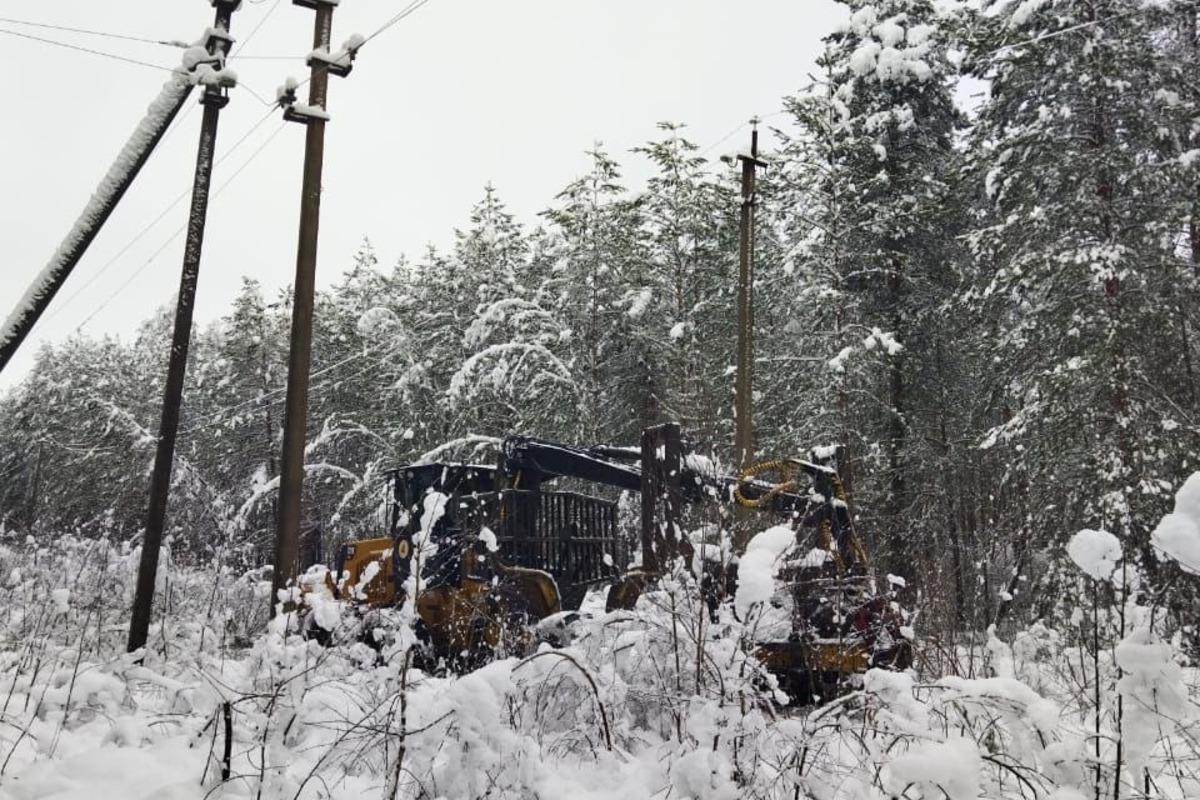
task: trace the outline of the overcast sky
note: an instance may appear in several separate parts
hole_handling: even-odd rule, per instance
[[[806,83],[823,36],[841,16],[830,0],[434,0],[363,48],[351,77],[331,81],[318,282],[326,286],[339,276],[366,235],[384,263],[450,241],[489,180],[519,219],[531,223],[566,183],[588,168],[585,152],[597,139],[621,159],[633,187],[645,177],[645,167],[627,150],[653,136],[657,120],[684,121],[697,144],[711,146],[750,117],[778,112],[783,97]],[[8,77],[0,139],[0,319],[51,255],[166,77],[165,72],[0,34],[0,72]],[[193,108],[172,130],[0,381],[6,387],[25,372],[40,342],[61,340],[77,330],[126,336],[177,289],[182,246],[186,199],[116,260],[133,238],[190,187],[200,113]],[[253,275],[272,293],[290,283],[294,270],[304,128],[282,122],[277,111],[215,170],[218,186],[263,148],[210,207],[198,296],[198,321],[209,321],[223,314],[245,275]],[[208,0],[56,0],[39,3],[0,0],[1,17],[161,39],[197,39],[214,16]],[[286,0],[245,1],[233,21],[233,35],[242,40],[263,23],[241,54],[248,56],[300,56],[310,48],[313,13]],[[270,100],[286,75],[307,75],[302,59],[246,59],[232,62],[244,83],[222,115],[218,152],[224,153],[270,112],[250,91]],[[178,63],[178,49],[42,29],[0,21],[0,28],[72,43],[166,66]],[[333,19],[335,45],[354,33],[370,34],[406,4],[406,0],[343,0]]]

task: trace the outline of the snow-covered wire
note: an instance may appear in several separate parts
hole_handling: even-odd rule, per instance
[[[238,44],[229,57],[230,60],[237,57],[241,52],[260,31],[278,7],[283,0],[275,0],[272,6],[265,12],[256,25],[246,37]]]
[[[252,411],[257,409],[249,408],[270,398],[286,394],[286,387],[280,387],[239,403],[216,410],[194,420],[193,424],[178,435],[183,436],[222,424],[227,421],[229,415],[244,408]],[[323,376],[346,365],[362,359],[385,346],[385,343],[379,343],[312,373],[309,379]],[[360,376],[376,368],[376,364],[371,364],[365,369],[353,375],[312,384],[309,388],[309,397],[319,396],[321,389],[339,381]],[[267,406],[276,405],[284,398],[266,404]]]
[[[1013,49],[1034,44],[1091,27],[1105,24],[1109,22],[1145,13],[1154,7],[1148,5],[1128,12],[1113,15],[1100,19],[1085,22],[1047,33],[1022,41],[1003,45],[983,54],[983,57],[991,56],[1008,49]]]
[[[44,29],[89,35],[113,39],[166,46],[185,49],[190,46],[187,42],[176,40],[165,40],[72,27],[12,18],[0,17],[0,23],[14,24]]]
[[[193,424],[178,434],[182,437],[222,424],[228,420],[229,416],[244,409],[248,411],[258,410],[254,406],[267,400],[272,397],[276,397],[286,392],[286,387],[281,387],[260,394],[253,398],[217,409],[193,420]],[[348,357],[310,375],[310,379],[327,373],[341,366],[358,360],[366,356],[367,352],[361,352]],[[314,384],[309,387],[310,398],[315,390],[324,384]],[[277,402],[266,403],[266,406],[276,405]]]
[[[20,38],[73,50],[99,56],[122,62],[169,72],[174,72],[174,68],[98,50],[10,30],[0,28],[0,33]]]
[[[414,0],[412,2],[371,34],[364,39],[363,46],[393,26],[418,10],[430,0]]]
[[[718,140],[698,152],[696,156],[703,157],[723,144],[752,124],[749,120],[741,123],[735,128]],[[767,115],[753,115],[759,124],[767,120],[781,115],[787,113],[786,111],[778,111]]]
[[[142,274],[185,230],[187,225],[180,227],[119,287],[100,304],[77,327],[77,331],[89,322],[106,307]],[[265,149],[285,127],[286,123],[281,122],[278,126],[251,155],[248,159],[239,166],[229,178],[211,194],[214,199],[220,195]]]
[[[698,153],[698,155],[702,157],[709,153],[721,145],[746,128],[751,123],[747,122],[742,122],[727,134]]]
[[[407,6],[379,27],[355,46],[351,52],[356,53],[368,43],[427,4],[430,0],[413,0]],[[296,84],[296,88],[303,86],[311,81],[313,74],[328,70],[330,64],[324,63],[307,77]]]
[[[92,276],[65,300],[59,303],[46,316],[47,322],[57,317],[75,300],[79,297],[101,277],[124,255],[143,238],[182,201],[190,195],[190,188],[179,194],[152,220],[146,225],[115,254]],[[215,161],[215,166],[219,166],[235,152],[264,124],[275,115],[273,107]],[[176,238],[178,231],[162,246],[156,255]]]
[[[239,55],[238,58],[243,61],[248,60],[288,60],[292,61],[299,60],[304,60],[308,57],[305,55]]]

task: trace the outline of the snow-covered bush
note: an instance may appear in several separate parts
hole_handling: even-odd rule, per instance
[[[701,585],[683,563],[644,592],[634,610],[605,612],[601,593],[590,594],[569,642],[494,662],[468,675],[427,674],[413,666],[412,606],[359,616],[323,596],[324,574],[314,570],[305,604],[322,637],[306,637],[295,612],[266,619],[267,575],[175,564],[165,549],[155,628],[140,663],[122,650],[139,551],[107,540],[58,539],[51,547],[21,540],[0,545],[0,577],[9,596],[0,624],[0,797],[125,795],[133,774],[147,793],[180,797],[403,798],[649,797],[774,800],[1029,798],[1067,800],[1095,796],[1185,798],[1200,795],[1195,674],[1180,656],[1180,639],[1120,543],[1097,531],[1081,532],[1068,551],[1080,565],[1074,615],[1035,624],[1003,640],[993,629],[984,647],[965,640],[957,674],[869,671],[854,691],[814,707],[792,708],[753,654],[767,605],[753,576],[772,576],[784,536],[766,530],[745,560],[748,588],[712,611]],[[1190,513],[1191,489],[1180,493],[1175,514]]]

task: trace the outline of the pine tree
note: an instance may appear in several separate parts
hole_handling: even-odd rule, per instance
[[[916,379],[938,346],[939,308],[953,275],[945,233],[954,230],[947,183],[955,164],[953,136],[957,118],[949,90],[953,71],[946,59],[946,42],[932,1],[896,0],[875,3],[847,0],[851,18],[844,29],[828,37],[820,64],[825,81],[789,105],[803,132],[785,147],[796,216],[791,225],[811,337],[826,358],[835,400],[819,405],[813,418],[823,436],[831,433],[846,446],[855,465],[858,503],[883,548],[888,567],[912,576],[917,557],[932,550],[916,523],[923,510],[914,483],[935,470],[922,464],[926,420],[915,417],[928,404]]]
[[[730,440],[730,377],[725,373],[733,358],[734,327],[733,300],[737,259],[736,200],[729,187],[711,178],[696,145],[682,135],[683,125],[660,122],[661,138],[635,150],[649,159],[656,169],[638,205],[645,219],[646,253],[644,271],[636,285],[651,313],[642,315],[645,368],[661,387],[652,416],[680,421],[686,434],[705,449]]]
[[[638,428],[647,403],[646,386],[637,369],[637,349],[631,341],[634,319],[646,313],[650,289],[639,285],[639,211],[621,183],[618,164],[598,146],[588,153],[593,168],[585,175],[572,182],[557,196],[558,204],[543,214],[555,227],[554,265],[537,291],[542,303],[558,308],[570,335],[570,356],[578,382],[580,402],[575,424],[568,437],[584,442],[629,441]]]
[[[1029,492],[1023,536],[1047,547],[1082,526],[1103,527],[1123,537],[1132,548],[1144,547],[1145,535],[1163,510],[1164,489],[1179,482],[1185,441],[1170,433],[1179,411],[1179,384],[1170,377],[1185,372],[1178,317],[1172,303],[1180,273],[1174,240],[1187,227],[1192,195],[1180,165],[1167,146],[1172,134],[1171,71],[1160,68],[1156,55],[1165,12],[1150,7],[1132,14],[1124,2],[1062,0],[1037,4],[988,4],[978,22],[973,68],[992,85],[973,137],[974,170],[991,206],[972,243],[976,256],[987,268],[972,298],[996,328],[996,370],[1008,410],[992,431],[987,444],[1004,445],[1012,476]]]

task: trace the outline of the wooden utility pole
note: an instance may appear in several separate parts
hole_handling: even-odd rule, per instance
[[[740,228],[740,251],[737,300],[737,354],[735,392],[735,460],[741,469],[751,466],[754,456],[753,407],[753,362],[754,354],[753,331],[754,321],[753,298],[754,232],[756,203],[756,168],[767,166],[758,157],[758,120],[754,118],[750,154],[737,156],[742,166],[742,198]]]
[[[751,120],[753,128],[750,155],[741,154],[737,157],[742,166],[742,195],[739,249],[740,253],[737,300],[737,351],[734,410],[735,420],[735,436],[734,447],[736,464],[741,470],[750,467],[754,460],[753,401],[754,321],[753,294],[754,238],[756,202],[756,169],[767,165],[758,159],[758,143],[757,118]],[[735,550],[740,553],[744,551],[751,533],[747,512],[739,506],[734,534]]]
[[[192,326],[194,304],[207,212],[220,110],[228,103],[227,90],[233,82],[217,78],[207,84],[201,100],[204,110],[199,143],[169,364],[164,393],[159,432],[150,489],[149,502],[127,645],[129,653],[143,648],[147,640],[170,485]],[[206,46],[216,68],[222,67],[232,41],[228,34],[232,15],[241,4],[241,0],[212,0],[217,16]]]
[[[298,574],[298,544],[302,505],[315,283],[325,132],[329,73],[345,77],[350,68],[334,59],[310,57],[309,99],[306,106],[295,105],[294,97],[285,94],[281,100],[285,107],[285,119],[307,125],[296,274],[294,289],[277,526],[273,579],[274,591],[270,600],[272,616],[279,601],[279,591],[288,588]],[[293,0],[294,4],[315,10],[313,53],[329,55],[333,12],[339,0]]]

